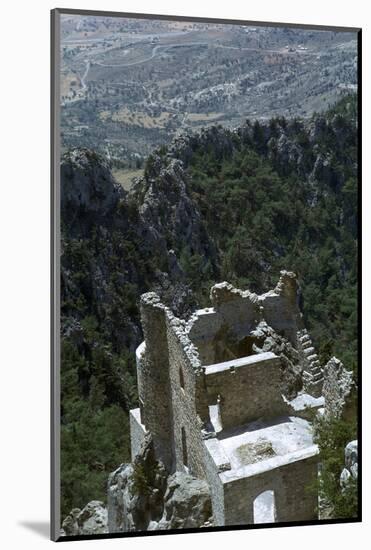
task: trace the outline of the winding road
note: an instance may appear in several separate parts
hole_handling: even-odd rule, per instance
[[[81,82],[82,88],[85,89],[87,88],[85,81],[85,80],[87,77],[90,67],[91,62],[89,61],[87,61],[86,64],[86,69],[83,76],[82,76],[80,80]]]
[[[220,44],[211,43],[206,41],[191,42],[170,44],[159,44],[153,47],[151,55],[143,59],[121,64],[106,64],[96,61],[93,62],[96,65],[106,68],[123,68],[145,63],[155,58],[157,53],[161,48],[162,53],[172,48],[186,47],[191,46],[206,46],[211,45],[218,48],[226,49],[230,49],[242,51],[251,51],[263,53],[270,53],[292,55],[293,53],[310,54],[310,52],[300,51],[291,52],[279,50],[254,48],[234,46],[231,46]],[[92,62],[88,61],[86,61],[86,70],[80,80],[81,80],[82,89],[85,90],[87,86],[85,82]]]
[[[192,46],[199,45],[208,45],[208,42],[190,42],[188,43],[180,44],[156,45],[152,50],[152,54],[148,57],[143,59],[122,64],[105,64],[98,62],[93,62],[97,65],[104,67],[112,68],[121,67],[127,67],[147,62],[153,59],[156,55],[157,51],[161,48],[163,49],[163,52],[171,48],[178,47]]]
[[[243,47],[235,46],[231,46],[220,44],[216,44],[205,41],[201,42],[194,42],[158,45],[154,46],[152,50],[151,55],[143,59],[126,63],[121,64],[107,64],[96,61],[94,61],[94,64],[104,67],[111,68],[128,67],[148,62],[154,58],[159,50],[162,49],[162,52],[172,48],[194,46],[206,46],[211,45],[218,48],[226,49],[230,49],[242,51],[251,51],[263,53],[269,53],[284,54],[289,55],[295,53],[305,54],[305,53],[309,54],[311,52],[307,52],[299,50],[294,52],[282,51],[283,50],[266,49]]]

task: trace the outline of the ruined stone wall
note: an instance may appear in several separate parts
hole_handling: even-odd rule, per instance
[[[215,526],[220,526],[224,525],[225,510],[224,501],[224,487],[219,475],[219,473],[226,469],[230,468],[230,464],[228,459],[222,451],[221,446],[215,437],[207,440],[203,441],[204,457],[206,477],[209,487],[212,503],[213,521]],[[215,460],[217,456],[219,460]]]
[[[206,367],[206,385],[210,403],[215,403],[219,395],[221,421],[223,429],[239,426],[245,423],[261,418],[270,418],[287,414],[288,408],[280,393],[280,359],[272,353],[263,353],[246,358],[246,364],[234,367],[233,361],[223,364]]]
[[[296,348],[297,331],[303,327],[302,317],[298,305],[298,288],[295,274],[290,272],[282,271],[276,288],[260,296],[247,290],[242,291],[225,282],[213,286],[210,293],[210,297],[213,307],[197,311],[191,318],[188,326],[189,336],[198,349],[201,362],[204,366],[231,359],[250,355],[252,351],[248,340],[251,333],[262,319],[277,332],[285,336]]]
[[[215,339],[222,327],[223,319],[220,313],[213,308],[204,308],[206,309],[196,311],[194,315],[191,317],[188,328],[188,335],[192,342],[197,348],[201,364],[205,366],[216,362],[215,355]]]
[[[184,327],[180,321],[168,313],[167,322],[167,334],[169,354],[171,395],[173,407],[174,456],[175,461],[174,468],[180,471],[184,471],[184,461],[192,475],[205,479],[205,473],[201,431],[203,425],[202,416],[206,417],[208,413],[206,401],[201,394],[205,394],[203,387],[203,373],[194,347],[184,332]]]
[[[283,335],[296,347],[297,331],[303,328],[303,320],[298,305],[298,287],[295,273],[285,271],[281,271],[281,276],[275,289],[259,296],[259,305],[262,309],[262,314],[266,322],[277,332]]]
[[[252,354],[253,338],[250,334],[263,317],[277,330],[292,335],[300,320],[300,313],[296,304],[296,279],[294,274],[282,271],[280,281],[275,289],[261,296],[236,289],[227,283],[222,283],[213,287],[210,294],[213,307],[197,311],[188,323],[178,319],[160,301],[155,293],[147,293],[141,297],[141,316],[145,342],[137,350],[138,389],[141,414],[132,417],[132,451],[135,456],[141,442],[143,429],[152,433],[157,458],[162,460],[168,471],[183,470],[185,465],[192,474],[202,478],[206,478],[205,455],[203,437],[210,437],[209,406],[219,402],[223,429],[232,428],[261,417],[268,418],[288,414],[287,405],[280,394],[280,359],[271,353]],[[224,353],[235,359],[248,356],[248,361],[236,368],[232,363],[228,367],[212,364]]]
[[[166,309],[161,303],[157,295],[153,293],[146,293],[141,298],[141,319],[146,345],[139,362],[138,388],[141,412],[141,421],[152,434],[157,458],[161,460],[170,472],[172,466],[173,431],[172,426],[172,405],[170,391],[168,346],[167,342]]]
[[[298,328],[296,316],[293,310],[292,304],[283,296],[273,294],[271,295],[266,295],[260,298],[261,307],[263,307],[262,313],[264,318],[268,325],[272,327],[277,332],[285,336],[294,346],[296,342],[296,336]]]
[[[247,349],[244,340],[256,326],[260,319],[260,314],[257,295],[249,292],[236,289],[231,285],[227,283],[222,283],[212,287],[210,295],[216,314],[219,318],[219,329],[214,336],[213,344],[214,350],[214,362],[218,362],[249,355],[252,351]]]
[[[222,318],[222,324],[229,328],[236,338],[242,338],[248,334],[256,325],[259,321],[259,317],[258,296],[248,291],[242,291],[235,289],[230,285],[226,283],[222,283],[213,287],[211,291],[211,298],[216,311]]]
[[[141,414],[139,408],[130,410],[129,414],[130,426],[130,431],[131,453],[131,457],[132,463],[139,453],[142,445],[144,443],[146,432],[145,428],[141,422]]]
[[[238,479],[224,484],[224,491],[225,499],[224,506],[225,510],[224,519],[224,525],[245,525],[254,523],[254,501],[263,491],[274,490],[276,513],[276,522],[305,521],[317,519],[316,507],[318,503],[316,492],[310,489],[317,477],[318,457],[313,456],[306,459],[288,464],[284,464],[280,467],[257,474],[255,476]]]
[[[325,399],[325,414],[330,417],[341,418],[344,420],[351,421],[355,419],[357,414],[357,390],[352,371],[347,371],[342,363],[336,357],[332,357],[325,366],[324,369],[323,395]]]

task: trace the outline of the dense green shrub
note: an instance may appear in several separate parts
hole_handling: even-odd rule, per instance
[[[316,419],[315,426],[315,432],[314,441],[319,445],[321,456],[321,475],[318,481],[317,488],[320,496],[330,509],[331,517],[340,518],[352,518],[357,517],[358,509],[358,486],[356,480],[351,479],[347,488],[344,492],[340,490],[340,475],[344,467],[344,457],[345,445],[357,437],[356,425],[355,421],[345,421],[337,418],[325,419]]]

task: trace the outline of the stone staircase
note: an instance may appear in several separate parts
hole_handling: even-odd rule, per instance
[[[298,350],[301,354],[303,358],[303,387],[305,392],[314,397],[320,397],[322,393],[323,379],[323,374],[321,366],[310,336],[307,330],[304,329],[297,332],[297,340]]]

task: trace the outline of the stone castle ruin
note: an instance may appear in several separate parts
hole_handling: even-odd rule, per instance
[[[132,461],[138,456],[147,436],[151,434],[156,457],[169,473],[184,472],[207,482],[211,497],[213,524],[218,526],[317,519],[317,495],[308,490],[318,476],[319,451],[312,438],[311,420],[325,406],[323,371],[309,335],[304,326],[298,304],[298,288],[295,273],[283,271],[276,288],[261,295],[239,290],[224,282],[211,288],[211,307],[196,311],[188,322],[176,318],[154,292],[141,296],[141,317],[145,340],[136,350],[139,400],[140,407],[130,412]]]
[[[139,400],[140,407],[130,411],[131,451],[133,462],[121,464],[109,477],[107,487],[107,510],[103,502],[91,501],[83,510],[75,509],[64,519],[62,534],[69,535],[196,528],[214,526],[317,520],[321,504],[313,487],[318,476],[320,461],[319,449],[313,441],[312,424],[315,416],[349,419],[355,416],[356,385],[351,373],[334,356],[322,368],[308,332],[304,328],[298,302],[298,288],[295,273],[283,271],[275,289],[261,295],[239,290],[224,282],[211,288],[211,307],[196,311],[188,321],[177,319],[153,292],[141,296],[141,317],[145,341],[136,350]],[[356,441],[351,441],[345,451],[345,466],[338,484],[344,493],[357,478],[358,464]]]

